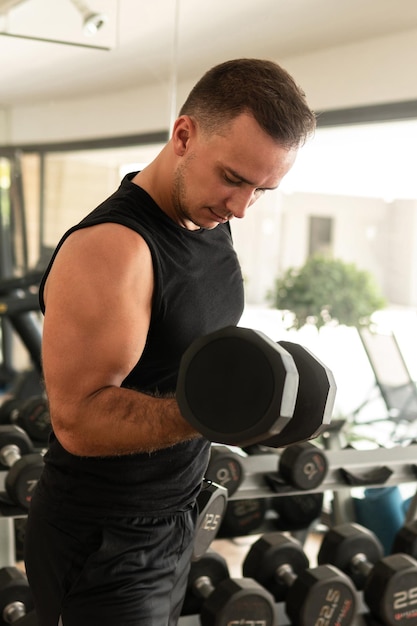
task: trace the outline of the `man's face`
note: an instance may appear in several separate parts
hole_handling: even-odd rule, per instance
[[[190,121],[191,129],[175,173],[172,202],[176,221],[190,229],[199,228],[211,229],[235,217],[240,218],[244,217],[246,210],[267,190],[277,188],[282,179],[294,163],[297,150],[284,148],[263,131],[251,116],[242,114],[223,129],[221,134],[204,135],[195,123]]]

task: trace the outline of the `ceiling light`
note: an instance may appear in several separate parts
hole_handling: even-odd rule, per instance
[[[96,34],[104,25],[108,21],[108,17],[106,14],[93,12],[82,0],[71,0],[71,1],[81,14],[83,18],[83,31],[85,35],[92,36]]]

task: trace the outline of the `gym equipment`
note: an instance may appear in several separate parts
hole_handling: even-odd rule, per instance
[[[210,459],[205,473],[205,477],[227,488],[229,496],[233,495],[237,490],[242,482],[244,475],[241,457],[226,446],[222,446],[212,445],[210,451]]]
[[[247,535],[259,529],[265,518],[268,508],[268,500],[264,498],[253,498],[249,499],[229,500],[219,531],[219,537],[232,537],[242,535]]]
[[[212,442],[243,446],[258,443],[279,447],[318,436],[327,426],[330,421],[336,390],[333,374],[324,365],[303,347],[287,342],[275,343],[259,331],[236,327],[227,327],[195,340],[185,352],[181,360],[176,395],[179,407],[183,415],[200,433]]]
[[[395,536],[392,546],[392,553],[402,553],[407,554],[417,559],[417,520],[413,520],[413,521],[405,523],[398,531]]]
[[[271,509],[277,513],[277,519],[274,519],[274,525],[278,530],[293,531],[307,529],[312,523],[320,518],[322,511],[324,497],[324,493],[307,493],[305,494],[298,494],[271,498],[270,503]]]
[[[219,554],[210,549],[201,559],[192,563],[188,579],[188,585],[182,611],[182,615],[191,615],[199,612],[202,626],[229,626],[233,624],[261,624],[265,626],[276,626],[277,620],[276,609],[272,595],[254,580],[246,578],[234,579],[230,578],[228,567],[225,559]]]
[[[39,478],[43,468],[43,456],[39,453],[34,452],[33,445],[25,431],[19,427],[14,425],[0,425],[0,465],[4,468],[10,468],[5,479],[5,486],[7,494],[11,501],[16,504],[25,509],[29,507],[33,491]]]
[[[11,624],[33,624],[33,626],[37,624],[36,617],[33,611],[33,602],[28,582],[24,573],[15,567],[4,567],[0,569],[0,626]]]
[[[0,424],[15,424],[21,427],[29,436],[31,440],[39,444],[43,444],[47,443],[51,429],[49,406],[46,398],[42,395],[36,395],[22,400],[12,396],[5,400],[0,406]]]
[[[192,559],[197,560],[205,553],[216,536],[218,532],[225,513],[228,499],[227,489],[209,480],[204,479],[200,492],[197,498],[197,505],[199,513],[197,522]]]
[[[14,542],[15,552],[15,560],[16,562],[24,560],[24,544],[26,532],[27,520],[27,514],[23,517],[13,517]]]
[[[401,426],[411,425],[417,418],[417,385],[410,372],[394,333],[385,333],[372,331],[365,327],[357,330],[375,378],[374,390],[378,391],[386,407],[386,415],[376,421],[388,421],[392,426],[391,438],[397,438],[401,431]],[[368,394],[368,398],[352,413],[355,419],[363,408],[374,399],[373,394]]]
[[[29,289],[32,287],[38,288],[43,276],[44,271],[38,270],[32,270],[27,272],[24,276],[15,277],[1,278],[0,283],[0,296],[7,295],[17,290]]]
[[[300,442],[292,445],[288,447],[280,454],[278,462],[278,476],[274,473],[270,473],[265,476],[271,487],[277,492],[285,490],[288,485],[300,490],[313,490],[321,484],[326,476],[328,469],[328,462],[325,452],[310,442]]]
[[[255,579],[270,592],[278,602],[285,601],[285,610],[292,624],[299,626],[310,626],[314,624],[325,624],[329,626],[348,626],[353,623],[357,610],[356,591],[350,579],[342,572],[330,565],[323,565],[309,569],[309,561],[298,540],[280,533],[268,533],[259,538],[251,547],[243,563],[243,575]]]
[[[387,626],[401,626],[413,624],[417,618],[417,561],[405,554],[394,554],[384,557],[383,546],[373,532],[355,523],[338,525],[329,530],[322,542],[317,559],[319,564],[330,563],[342,570],[351,577],[357,589],[363,589],[364,600],[372,616]]]
[[[334,377],[330,369],[306,348],[298,344],[281,340],[278,344],[288,351],[293,358],[299,373],[299,384],[295,407],[292,419],[283,432],[274,437],[260,441],[264,445],[279,448],[298,442],[317,437],[326,430],[330,423],[336,394],[336,385]]]

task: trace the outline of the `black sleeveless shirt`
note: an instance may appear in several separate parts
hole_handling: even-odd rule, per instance
[[[237,257],[233,247],[229,224],[221,224],[211,230],[202,229],[193,231],[180,227],[166,215],[146,192],[131,181],[135,172],[124,178],[118,190],[79,223],[64,234],[55,251],[40,287],[40,302],[43,313],[45,309],[43,298],[44,285],[55,257],[66,238],[76,230],[107,222],[122,224],[138,232],[148,244],[152,256],[155,282],[151,321],[145,348],[139,361],[123,382],[122,386],[153,394],[174,394],[181,356],[194,339],[225,326],[238,324],[243,308],[243,281]],[[151,453],[104,457],[79,457],[66,452],[52,432],[45,460],[45,468],[38,486],[38,495],[54,508],[81,509],[94,515],[167,514],[189,507],[198,492],[208,461],[209,443],[205,438],[200,438]],[[80,415],[79,420],[88,420],[88,415]]]

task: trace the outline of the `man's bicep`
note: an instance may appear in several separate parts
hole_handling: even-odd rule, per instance
[[[76,237],[60,250],[48,281],[46,295],[46,306],[43,337],[43,353],[44,371],[48,394],[68,395],[74,394],[82,399],[109,385],[119,385],[139,359],[145,344],[150,319],[153,284],[152,264],[149,249],[139,236],[121,226],[104,224],[99,230],[100,240],[92,233],[83,233],[84,237]]]

